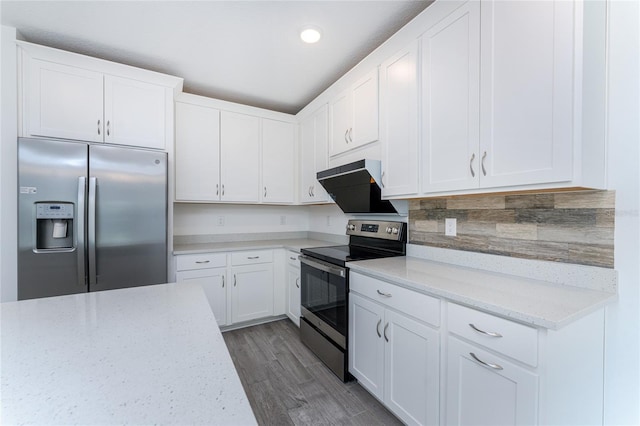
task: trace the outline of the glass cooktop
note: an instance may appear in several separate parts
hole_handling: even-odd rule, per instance
[[[346,262],[387,257],[402,255],[402,254],[385,251],[376,250],[371,248],[366,248],[355,246],[342,245],[338,246],[320,247],[301,249],[302,254],[321,260],[344,267]]]

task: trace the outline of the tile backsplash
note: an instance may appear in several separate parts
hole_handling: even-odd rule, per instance
[[[414,244],[510,256],[515,257],[613,268],[614,242],[615,191],[579,191],[571,192],[507,195],[491,195],[434,198],[409,201],[409,243]],[[457,237],[445,236],[445,218],[457,218]]]

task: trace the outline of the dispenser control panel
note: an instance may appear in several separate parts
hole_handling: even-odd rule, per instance
[[[36,208],[36,219],[74,219],[73,205],[72,203],[37,203]]]

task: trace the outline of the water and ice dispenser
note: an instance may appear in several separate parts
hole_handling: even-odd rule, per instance
[[[74,247],[74,240],[73,236],[74,224],[74,203],[44,203],[40,202],[36,204],[36,250],[48,250],[71,249]]]

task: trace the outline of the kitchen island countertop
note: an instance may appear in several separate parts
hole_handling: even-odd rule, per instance
[[[249,425],[256,421],[222,336],[203,292],[199,286],[183,283],[157,285],[4,303],[0,304],[1,326],[1,424],[181,424],[198,425],[202,424]]]

